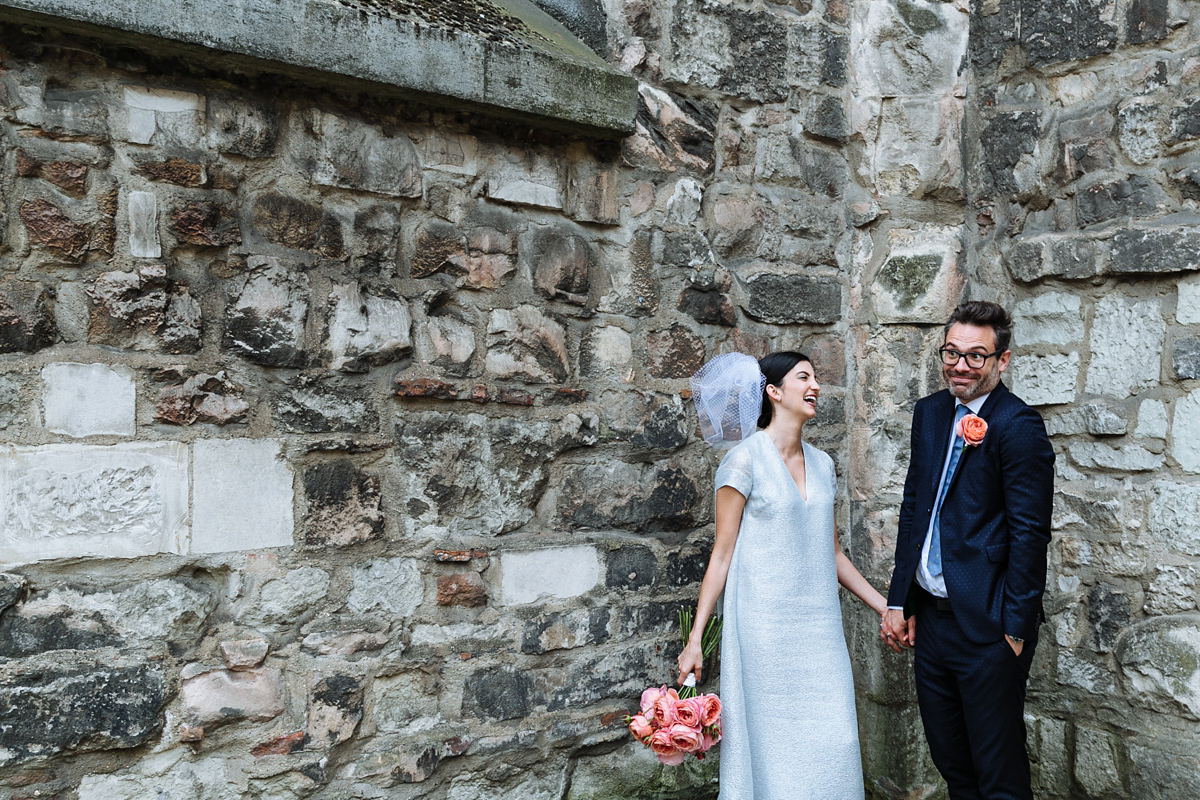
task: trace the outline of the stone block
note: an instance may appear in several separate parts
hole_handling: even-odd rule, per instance
[[[1200,270],[1200,231],[1193,227],[1180,227],[1167,230],[1126,229],[1117,231],[1111,241],[1110,259],[1108,273],[1120,275],[1163,274]]]
[[[1081,341],[1084,336],[1084,321],[1081,312],[1081,301],[1078,295],[1054,292],[1049,292],[1017,303],[1013,310],[1015,341],[1021,345],[1047,344],[1058,345],[1068,345]]]
[[[260,721],[270,720],[283,713],[283,683],[280,671],[271,667],[249,670],[211,670],[189,676],[186,671],[181,691],[184,717],[189,724],[202,726],[207,731],[226,723],[245,719]]]
[[[1080,361],[1077,352],[1063,355],[1023,355],[1014,361],[1010,369],[1013,391],[1028,404],[1037,406],[1074,402],[1076,395],[1076,385],[1079,373]]]
[[[143,350],[156,350],[163,344],[173,294],[164,265],[145,265],[132,272],[111,271],[99,274],[86,290],[92,302],[88,327],[88,338],[91,343]],[[173,314],[172,323],[176,326],[184,321]],[[198,338],[199,328],[197,319],[193,338]]]
[[[1080,190],[1076,195],[1077,221],[1081,228],[1102,223],[1121,217],[1143,217],[1152,218],[1160,216],[1169,208],[1170,202],[1164,191],[1152,178],[1142,175],[1135,175],[1123,180],[1107,183],[1096,183]]]
[[[1001,201],[1022,190],[1016,175],[1018,164],[1033,154],[1041,137],[1041,128],[1037,112],[1031,111],[1005,113],[996,115],[980,133],[980,143],[983,159],[983,170],[981,175],[993,190],[986,195]]]
[[[351,738],[363,716],[364,702],[364,690],[360,679],[350,675],[336,674],[323,677],[316,681],[309,691],[305,745],[321,749],[330,748]]]
[[[205,97],[191,93],[142,87],[124,87],[124,110],[126,118],[126,141],[138,144],[150,144],[157,136],[159,145],[167,142],[178,145],[193,146],[204,138],[205,130]]]
[[[329,574],[314,567],[302,567],[287,572],[282,578],[269,580],[262,585],[257,604],[246,617],[247,624],[259,626],[279,625],[289,627],[293,625],[314,606],[327,596],[330,584]]]
[[[356,469],[349,459],[340,460],[314,465],[305,470],[303,479],[307,509],[302,525],[305,543],[311,546],[346,546],[367,541],[381,536],[384,528],[384,518],[380,488],[378,479]]]
[[[1074,771],[1075,779],[1089,796],[1098,797],[1113,793],[1124,794],[1124,787],[1120,765],[1122,761],[1119,740],[1110,733],[1085,726],[1076,727]]]
[[[567,380],[569,372],[565,330],[563,326],[535,306],[523,305],[513,309],[496,309],[491,312],[487,329],[487,341],[486,370],[497,378],[515,378],[528,383],[561,383]]]
[[[0,283],[0,353],[33,352],[52,345],[57,338],[54,300],[42,284],[11,280]]]
[[[467,237],[465,252],[452,254],[445,263],[448,272],[459,275],[457,282],[459,286],[474,289],[495,289],[504,284],[516,268],[515,260],[518,250],[514,237],[496,229],[485,226],[473,229]]]
[[[588,222],[606,225],[615,225],[620,223],[620,208],[618,198],[619,186],[616,172],[612,169],[594,168],[582,160],[572,160],[568,166],[564,212],[573,219],[582,222]]]
[[[308,121],[313,135],[316,139],[316,159],[313,180],[317,184],[358,190],[399,197],[421,197],[423,189],[419,158],[411,141],[402,134],[388,136],[374,126],[319,111],[312,111]]]
[[[1176,310],[1176,319],[1178,323],[1186,325],[1200,324],[1200,280],[1180,280],[1177,285],[1178,295]]]
[[[1157,158],[1163,147],[1160,122],[1161,104],[1147,98],[1136,98],[1121,104],[1118,109],[1116,120],[1117,128],[1117,141],[1130,160],[1139,165],[1150,164]]]
[[[1128,427],[1126,420],[1103,403],[1094,402],[1081,405],[1071,405],[1061,413],[1046,418],[1046,429],[1049,436],[1066,435],[1073,435],[1088,433],[1097,436],[1112,436],[1126,434]]]
[[[706,493],[701,489],[708,484],[698,464],[664,461],[652,464],[604,464],[572,466],[567,468],[557,496],[556,512],[561,524],[573,529],[594,530],[628,529],[643,533],[686,530],[703,524],[708,514]]]
[[[657,561],[652,550],[646,546],[628,545],[609,551],[607,556],[606,573],[606,587],[611,588],[623,588],[637,590],[654,586],[657,582]]]
[[[232,640],[220,642],[219,648],[224,662],[227,668],[234,671],[251,669],[259,666],[264,660],[269,650],[269,642],[264,639],[250,639],[248,640]]]
[[[677,767],[668,767],[659,763],[651,750],[635,742],[629,742],[611,753],[581,757],[576,760],[571,783],[563,800],[606,800],[617,797],[667,797],[673,795],[699,800],[715,797],[718,789],[719,757],[714,757],[720,748],[710,751],[704,760],[688,759]]]
[[[647,335],[646,350],[647,367],[651,376],[659,378],[688,378],[704,364],[706,350],[702,340],[682,325],[673,325],[670,329],[652,332]]]
[[[870,165],[876,188],[880,195],[960,201],[963,196],[964,179],[961,141],[965,104],[961,98],[948,95],[888,98],[880,101],[877,126],[873,126],[865,133],[875,153]]]
[[[876,314],[883,323],[927,323],[931,320],[945,320],[960,300],[966,280],[958,265],[962,248],[961,231],[957,228],[947,227],[913,230],[895,229],[888,231],[888,256],[872,283]]]
[[[1186,735],[1176,738],[1168,734],[1141,734],[1131,740],[1128,747],[1130,763],[1130,797],[1185,797],[1200,796],[1200,758],[1197,754],[1194,737]]]
[[[241,243],[241,236],[236,217],[227,207],[221,204],[207,201],[198,201],[189,203],[171,212],[170,232],[182,243],[204,247],[223,247]]]
[[[623,329],[612,325],[595,327],[589,332],[581,349],[580,358],[580,371],[582,375],[594,378],[608,377],[616,380],[628,382],[633,380],[635,372],[633,364],[633,352],[631,336]]]
[[[437,583],[437,605],[442,606],[461,606],[471,608],[483,606],[487,604],[487,594],[486,587],[480,574],[476,572],[469,572],[440,576]]]
[[[0,562],[21,563],[45,559],[92,556],[127,558],[164,552],[181,553],[185,551],[188,513],[188,463],[186,446],[178,443],[129,444],[106,447],[70,444],[25,448],[7,447],[0,456],[0,497],[4,498],[0,529]]]
[[[1106,295],[1096,303],[1090,338],[1091,359],[1087,371],[1086,392],[1122,399],[1137,391],[1158,384],[1161,372],[1161,358],[1164,345],[1165,325],[1158,300],[1136,300],[1118,295]],[[1131,353],[1138,353],[1136,358],[1129,358]]]
[[[543,612],[526,620],[522,633],[521,652],[533,655],[607,642],[610,634],[609,628],[610,614],[606,608],[583,608],[560,612]]]
[[[1160,41],[1168,35],[1169,7],[1168,0],[1133,0],[1126,13],[1126,43],[1137,44]]]
[[[502,720],[528,716],[532,710],[533,679],[527,672],[510,666],[503,665],[476,671],[467,677],[463,691],[463,711],[473,716],[496,720]]]
[[[949,94],[958,84],[960,63],[967,52],[969,16],[952,4],[914,0],[914,2],[874,3],[852,7],[850,25],[851,34],[850,60],[854,65],[855,92],[858,96],[889,97]]]
[[[1095,468],[1134,472],[1145,472],[1160,469],[1165,461],[1164,456],[1152,452],[1138,445],[1124,445],[1113,447],[1097,442],[1084,442],[1069,446],[1069,450],[1072,460],[1082,468]]]
[[[307,279],[303,274],[289,269],[273,258],[254,256],[248,260],[249,271],[234,281],[226,311],[225,348],[255,363],[273,367],[302,367],[307,360],[304,335],[308,310]]]
[[[254,228],[268,242],[287,248],[307,251],[329,258],[338,259],[344,255],[344,240],[339,219],[316,205],[275,193],[271,192],[258,195],[254,200],[252,218]]]
[[[153,192],[133,191],[128,194],[127,203],[130,232],[130,254],[135,258],[160,258],[162,254],[158,233],[157,199]]]
[[[590,591],[598,585],[601,579],[601,567],[596,548],[586,545],[548,548],[523,552],[513,551],[502,552],[499,557],[501,604],[508,605],[531,603],[542,597],[563,598],[577,597]]]
[[[1102,266],[1096,242],[1090,240],[1072,239],[1016,241],[1006,254],[1004,260],[1013,276],[1019,281],[1029,283],[1048,277],[1059,277],[1069,279],[1087,278],[1099,274]]]
[[[1200,338],[1185,338],[1176,340],[1173,346],[1172,359],[1175,378],[1179,380],[1191,380],[1200,379]]]
[[[1140,404],[1137,417],[1137,425],[1134,432],[1135,436],[1164,439],[1168,436],[1169,425],[1166,407],[1162,401],[1151,399],[1146,399]]]
[[[1200,390],[1196,390],[1177,400],[1175,404],[1171,437],[1171,454],[1185,472],[1195,474],[1200,472]]]
[[[564,208],[562,181],[557,163],[544,159],[535,159],[531,163],[519,162],[503,162],[489,175],[486,190],[488,199],[513,205],[560,210]]]
[[[790,275],[762,272],[746,281],[747,299],[743,306],[748,315],[761,321],[776,324],[830,324],[840,319],[842,308],[842,284],[837,278],[807,275]]]
[[[626,442],[637,447],[659,450],[675,450],[685,445],[695,428],[694,411],[677,395],[636,393],[619,396],[605,396],[602,402],[606,413],[604,422],[614,439]]]
[[[788,48],[788,27],[784,20],[771,14],[728,7],[722,10],[728,37],[728,59],[719,78],[717,88],[725,93],[761,103],[774,103],[787,99],[790,75],[787,70]]]
[[[135,748],[149,741],[162,729],[162,709],[166,706],[167,680],[160,666],[136,662],[123,657],[106,657],[100,660],[78,659],[73,663],[63,663],[60,656],[52,653],[49,659],[36,658],[10,661],[0,666],[0,765],[8,766],[65,753]]]
[[[1151,503],[1149,519],[1149,532],[1173,551],[1184,555],[1200,556],[1200,486],[1159,481],[1154,486],[1154,496]]]
[[[1168,141],[1173,144],[1193,140],[1200,138],[1200,99],[1193,99],[1189,98],[1178,103],[1172,110],[1170,116],[1170,137]]]
[[[293,433],[350,432],[370,432],[377,429],[378,421],[374,408],[368,403],[357,388],[344,386],[335,381],[323,380],[317,376],[302,374],[272,397],[271,402],[275,417],[282,430]]]
[[[411,331],[412,318],[407,305],[402,299],[379,296],[364,292],[358,283],[335,284],[330,296],[330,313],[328,327],[328,347],[333,357],[332,368],[343,372],[366,372],[372,366],[378,366],[396,361],[411,353],[412,348]]]
[[[666,205],[665,226],[669,229],[681,229],[685,235],[693,232],[693,228],[698,222],[703,200],[703,186],[692,178],[682,178],[676,182]],[[702,236],[692,237],[688,241],[700,240],[689,249],[697,252],[708,253],[707,245]],[[670,257],[665,251],[664,258],[670,263],[681,265],[678,256]],[[705,264],[711,260],[710,252],[705,260]],[[691,258],[686,265],[691,265]]]
[[[190,553],[211,553],[291,546],[293,542],[293,505],[292,472],[283,458],[283,442],[279,440],[225,439],[205,439],[195,441],[193,460],[193,528]]]
[[[1193,566],[1162,565],[1157,567],[1146,594],[1146,610],[1153,614],[1171,614],[1195,610],[1200,596],[1200,572]]]
[[[1131,702],[1143,708],[1192,720],[1200,720],[1200,614],[1182,614],[1152,619],[1135,624],[1123,633],[1116,649],[1117,664],[1123,689]]]
[[[709,187],[705,194],[703,210],[705,226],[712,246],[715,252],[726,259],[748,258],[757,255],[762,244],[772,211],[762,195],[749,189],[728,184],[716,184]]]
[[[410,616],[423,601],[424,594],[421,576],[413,560],[405,558],[378,559],[352,569],[353,586],[347,598],[347,606],[355,612],[364,613],[377,610],[389,615],[402,618]]]
[[[737,312],[726,293],[719,291],[707,291],[694,287],[686,287],[681,294],[677,305],[677,309],[687,314],[700,323],[733,327],[737,324]]]
[[[43,392],[43,422],[47,430],[78,438],[95,435],[133,436],[135,428],[136,390],[133,371],[125,367],[96,364],[54,363],[42,368]]]
[[[263,158],[273,154],[278,136],[279,122],[277,111],[270,105],[256,103],[247,99],[245,94],[229,95],[219,93],[210,96],[208,104],[208,126],[212,140],[218,151],[253,158]]]
[[[851,58],[850,51],[851,44],[850,37],[836,31],[827,25],[805,21],[799,24],[788,25],[788,55],[786,67],[789,84],[793,86],[821,86],[840,88],[846,85]],[[835,0],[829,8],[835,8],[840,4]],[[842,14],[839,22],[844,20],[846,14]]]
[[[362,651],[378,651],[388,642],[387,633],[360,631],[338,631],[322,633],[311,633],[303,639],[302,644],[305,651],[315,655],[349,656]]]
[[[185,426],[200,422],[222,425],[243,421],[251,406],[241,397],[243,388],[229,381],[224,371],[213,374],[201,373],[189,376],[180,383],[185,373],[176,373],[170,376],[160,376],[172,382],[160,390],[156,399],[155,420],[171,424]]]
[[[594,246],[580,235],[557,230],[548,230],[535,234],[529,256],[533,267],[534,284],[540,293],[547,298],[561,300],[577,305],[587,305],[590,288],[591,274],[598,262]]]
[[[60,258],[72,263],[83,261],[89,248],[90,232],[88,227],[75,221],[57,206],[42,198],[24,201],[19,208],[19,215],[32,243],[43,245]]]
[[[1105,0],[1064,0],[1060,3],[1047,4],[1032,0],[1021,0],[1020,39],[1031,67],[1040,67],[1087,58],[1114,50],[1117,44],[1118,30],[1112,19],[1111,8]]]

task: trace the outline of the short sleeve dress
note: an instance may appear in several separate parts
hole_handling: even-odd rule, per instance
[[[851,668],[842,624],[833,540],[836,475],[831,457],[805,442],[806,498],[801,495],[777,448],[765,432],[757,432],[726,454],[716,474],[716,487],[731,486],[747,498],[724,593],[720,689],[723,706],[719,800],[864,800],[864,790]]]

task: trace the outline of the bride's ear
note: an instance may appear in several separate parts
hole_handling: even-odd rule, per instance
[[[767,395],[770,399],[776,402],[780,402],[781,398],[781,390],[778,386],[768,383],[767,383],[764,388]]]

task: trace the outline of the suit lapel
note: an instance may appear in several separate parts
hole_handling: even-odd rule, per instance
[[[949,434],[954,417],[955,403],[953,396],[946,390],[944,402],[939,402],[935,407],[932,421],[934,434],[939,437],[934,452],[939,455],[933,466],[931,480],[931,485],[934,498],[937,497],[942,474],[942,469],[945,464],[951,440]]]

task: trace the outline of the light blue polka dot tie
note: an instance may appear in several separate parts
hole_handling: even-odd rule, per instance
[[[965,445],[965,440],[958,433],[958,424],[969,411],[966,405],[957,405],[954,426],[955,434],[949,462],[945,476],[940,487],[933,512],[933,522],[927,567],[930,574],[935,577],[942,575],[942,558],[940,536],[940,511]]]

